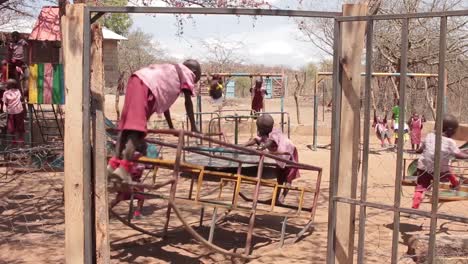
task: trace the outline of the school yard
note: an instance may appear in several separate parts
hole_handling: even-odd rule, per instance
[[[64,207],[62,197],[63,173],[27,172],[1,177],[0,196],[0,263],[64,263]],[[312,126],[313,108],[310,102],[301,102],[302,125],[297,125],[294,102],[291,98],[285,101],[285,110],[291,114],[292,128],[291,138],[298,148],[300,162],[322,167],[324,171],[321,187],[319,204],[313,231],[296,244],[290,244],[300,222],[291,221],[287,231],[286,243],[283,248],[278,249],[279,233],[281,226],[281,219],[276,217],[259,217],[254,234],[254,254],[262,256],[249,263],[325,263],[327,242],[328,193],[330,164],[330,151],[326,149],[310,150],[306,145],[312,144]],[[180,226],[177,220],[171,222],[168,240],[157,239],[137,232],[123,225],[114,218],[111,218],[111,247],[112,263],[237,263],[221,255],[212,253],[192,239]],[[396,152],[381,150],[375,137],[371,137],[372,141],[369,167],[368,200],[393,205],[396,168]],[[368,208],[367,213],[365,255],[368,263],[386,263],[390,262],[393,213]],[[243,248],[248,217],[244,214],[232,214],[219,225],[215,234],[214,243],[226,249]],[[400,263],[414,263],[406,254],[408,241],[411,236],[428,234],[430,219],[419,218],[413,219],[402,215],[401,220],[399,249]],[[151,230],[161,230],[165,211],[164,203],[148,200],[143,211],[144,218],[135,222],[138,226]],[[438,236],[459,234],[466,236],[468,231],[466,225],[439,220],[438,224]],[[468,201],[441,204],[440,212],[468,217]],[[329,134],[331,113],[327,111],[324,122],[319,113],[319,144],[327,144],[331,141]],[[184,117],[184,109],[183,100],[179,100],[171,110],[173,119],[181,121]],[[410,208],[413,187],[402,187],[402,206]],[[198,221],[198,208],[182,208],[188,221],[196,225]],[[114,96],[106,96],[106,116],[115,119]],[[226,108],[249,109],[248,99],[230,101]],[[298,186],[310,183],[316,175],[305,172],[293,184]],[[266,101],[266,111],[280,111],[279,99]],[[206,236],[209,230],[209,223],[211,219],[211,210],[206,210],[205,226],[197,230]],[[203,111],[210,111],[214,109],[207,100],[203,100]],[[187,190],[189,181],[181,181],[180,190]],[[128,209],[128,204],[122,204],[116,210],[123,212]],[[241,142],[249,137],[248,129],[241,134]],[[427,202],[422,205],[421,210],[430,210],[430,206]],[[232,142],[233,131],[224,131]],[[287,198],[292,201],[298,197],[290,193]],[[162,179],[166,172],[161,172],[158,179]],[[261,195],[269,195],[265,190]],[[167,188],[160,191],[167,193]],[[459,253],[466,256],[467,252]]]

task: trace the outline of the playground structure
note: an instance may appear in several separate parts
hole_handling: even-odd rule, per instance
[[[459,179],[461,186],[455,190],[451,190],[450,185],[444,177],[444,175],[441,176],[441,180],[440,187],[443,191],[439,191],[439,202],[448,202],[453,201],[468,200],[468,163],[463,160],[458,160],[456,159],[451,161],[451,165],[450,166],[451,170]],[[402,186],[416,186],[417,176],[417,159],[413,158],[403,158],[403,170],[405,170],[403,173]],[[468,142],[459,147],[462,150],[468,150]],[[431,198],[432,197],[431,192],[426,193],[426,195]]]
[[[317,72],[315,76],[314,91],[314,111],[313,134],[313,144],[309,147],[315,151],[319,148],[326,148],[330,146],[329,144],[322,145],[318,144],[318,123],[319,101],[318,88],[320,83],[327,77],[333,76],[333,72]],[[414,78],[437,78],[439,74],[423,73],[407,73],[406,76]],[[374,72],[371,74],[372,78],[385,77],[399,77],[402,75],[399,73],[383,72]],[[327,104],[325,100],[325,96],[326,88],[323,84],[322,93],[322,121],[326,120],[325,119],[325,112],[326,106],[332,103]],[[373,91],[371,91],[372,105],[375,111],[375,100]],[[366,76],[366,72],[361,72],[360,74],[361,78]]]
[[[175,181],[171,187],[169,195],[163,195],[150,192],[134,192],[132,187],[127,190],[133,194],[141,194],[149,198],[156,198],[168,200],[169,206],[164,229],[161,233],[146,230],[131,222],[131,218],[119,217],[118,213],[112,212],[124,224],[138,231],[158,237],[166,234],[169,221],[171,208],[175,210],[176,214],[186,230],[198,240],[216,251],[233,256],[250,258],[253,230],[257,215],[269,215],[283,218],[282,224],[280,246],[284,245],[285,232],[288,219],[298,218],[308,220],[294,241],[298,241],[313,225],[320,189],[322,169],[314,166],[292,162],[274,155],[265,153],[216,140],[186,131],[154,130],[149,134],[168,135],[178,135],[178,144],[169,143],[165,140],[148,139],[147,142],[166,149],[165,157],[170,155],[171,159],[165,159],[142,157],[138,162],[154,166],[153,184],[157,172],[160,168],[172,170]],[[220,209],[225,209],[224,218],[230,213],[246,213],[250,215],[244,254],[242,255],[218,249],[212,243],[216,225],[219,219],[217,214]],[[268,180],[266,174],[274,172],[276,167],[275,161],[286,162],[287,166],[317,172],[316,182],[307,187],[288,187],[284,185],[280,185],[274,180]],[[186,223],[180,213],[179,204],[192,208],[201,206],[200,213],[200,226],[202,226],[204,213],[206,207],[214,209],[208,240],[201,238],[191,226]],[[278,204],[276,198],[283,189],[287,189],[300,194],[297,205],[286,204]],[[183,175],[190,178],[190,187],[187,193],[180,194],[176,196],[178,183]],[[188,147],[187,140],[199,139],[210,143],[211,147]],[[265,200],[260,200],[260,189],[271,189],[271,196]],[[254,191],[251,198],[242,193],[249,186],[254,186]],[[206,191],[208,182],[216,182],[218,186],[213,190]],[[234,184],[231,195],[226,193],[226,186],[230,183]],[[155,185],[143,184],[150,191],[155,190]],[[128,216],[132,216],[132,200]],[[172,153],[167,153],[167,149],[172,149]],[[243,199],[245,203],[241,203],[239,198]]]
[[[66,159],[65,176],[66,259],[85,263],[93,263],[92,257],[95,252],[99,263],[109,261],[110,256],[109,251],[107,183],[105,171],[105,150],[102,78],[102,61],[100,57],[99,35],[95,25],[91,26],[101,16],[107,12],[124,13],[139,13],[150,12],[155,13],[220,14],[325,17],[335,20],[334,92],[333,117],[333,134],[329,218],[328,261],[333,264],[336,258],[338,263],[345,263],[347,257],[354,258],[354,228],[350,225],[356,221],[356,213],[351,208],[359,207],[359,215],[358,262],[362,263],[364,256],[364,243],[366,207],[376,208],[394,213],[394,226],[392,244],[392,263],[397,263],[398,257],[399,219],[401,211],[431,218],[430,245],[432,249],[435,245],[436,225],[437,219],[447,219],[467,224],[468,218],[438,213],[437,208],[438,199],[434,199],[431,212],[412,210],[400,207],[403,152],[402,144],[398,145],[397,166],[395,184],[395,204],[391,206],[366,201],[369,142],[370,97],[372,50],[372,37],[367,38],[365,97],[365,120],[361,194],[360,199],[356,199],[357,187],[357,161],[360,139],[356,128],[359,122],[354,122],[359,112],[360,103],[349,96],[349,91],[360,92],[359,78],[360,67],[355,67],[361,59],[350,54],[349,47],[353,46],[355,50],[362,50],[358,43],[363,42],[366,25],[368,36],[372,36],[373,20],[392,19],[403,20],[401,77],[407,77],[407,35],[408,19],[417,18],[441,17],[441,50],[445,50],[445,44],[447,16],[468,16],[468,10],[435,13],[367,16],[362,6],[346,5],[343,13],[305,11],[230,9],[135,7],[85,7],[81,4],[67,7],[67,14],[63,19],[65,71],[67,95],[76,99],[66,104],[67,122],[65,132],[68,141],[65,150]],[[443,102],[437,101],[437,147],[440,151]],[[439,76],[444,74],[445,53],[440,51]],[[439,97],[444,95],[444,79],[439,79]],[[401,78],[400,94],[405,94],[405,78]],[[335,252],[338,244],[342,246],[343,254]],[[400,107],[405,107],[404,96],[400,99]],[[437,177],[433,189],[438,190],[439,181]],[[66,62],[83,60],[83,65]],[[435,254],[430,253],[430,259],[435,260]],[[440,159],[439,155],[435,157],[437,165]],[[260,186],[261,181],[256,181],[255,186]],[[209,142],[209,138],[199,138]],[[179,135],[179,141],[185,138]],[[438,198],[437,191],[433,195]],[[441,169],[436,167],[436,172]]]

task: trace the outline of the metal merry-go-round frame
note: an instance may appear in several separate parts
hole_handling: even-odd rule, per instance
[[[91,154],[90,141],[90,134],[91,96],[89,87],[90,79],[90,47],[91,35],[90,26],[106,13],[133,13],[217,15],[278,16],[334,19],[333,97],[334,98],[332,122],[332,139],[329,212],[327,263],[334,263],[337,255],[336,248],[336,218],[337,204],[341,203],[360,207],[359,219],[358,254],[358,263],[363,263],[364,257],[364,244],[366,209],[368,207],[394,212],[394,224],[392,244],[392,263],[398,263],[398,249],[400,212],[409,213],[431,218],[430,228],[429,257],[430,264],[435,262],[436,219],[444,219],[468,223],[468,218],[438,213],[438,194],[439,178],[435,177],[432,208],[431,212],[427,212],[404,208],[400,208],[400,200],[403,153],[403,141],[398,142],[397,165],[395,183],[395,199],[394,206],[366,201],[369,155],[370,95],[372,65],[372,34],[374,21],[383,20],[402,20],[401,70],[400,92],[402,96],[399,106],[403,109],[406,102],[405,96],[407,71],[408,31],[408,19],[440,18],[440,36],[439,69],[438,76],[445,76],[445,62],[447,27],[447,17],[462,16],[468,16],[468,10],[401,14],[393,14],[362,16],[343,16],[338,12],[301,11],[295,10],[255,9],[215,8],[175,8],[153,7],[99,7],[89,6],[84,8],[83,93],[84,102],[83,107],[84,122],[83,126],[84,150],[84,181],[91,182],[91,160],[86,158]],[[340,163],[340,140],[342,85],[341,74],[343,70],[340,58],[341,50],[341,24],[352,21],[367,21],[366,54],[365,103],[364,140],[364,147],[362,157],[362,172],[361,195],[360,199],[355,199],[337,196],[337,180],[339,176],[338,168]],[[440,155],[442,132],[442,116],[444,112],[443,100],[437,100],[436,139],[435,175],[440,173]],[[444,86],[445,78],[439,78],[438,85],[438,97],[443,98],[445,94]],[[405,119],[403,110],[399,123],[401,128]],[[403,130],[399,130],[399,137],[403,138]],[[90,216],[85,217],[85,221],[92,221]],[[86,199],[91,199],[90,195],[85,195]]]

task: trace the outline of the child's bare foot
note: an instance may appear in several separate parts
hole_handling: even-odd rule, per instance
[[[280,195],[280,197],[278,199],[277,203],[280,204],[284,204],[285,199],[285,195]]]
[[[132,183],[132,179],[128,171],[121,167],[118,167],[114,172],[113,170],[112,175],[118,176],[124,183]]]

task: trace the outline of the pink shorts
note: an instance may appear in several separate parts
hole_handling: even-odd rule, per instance
[[[135,75],[132,75],[129,79],[127,84],[124,104],[118,128],[120,130],[129,130],[138,131],[146,133],[147,131],[147,122],[151,116],[154,112],[155,99],[149,88]]]

